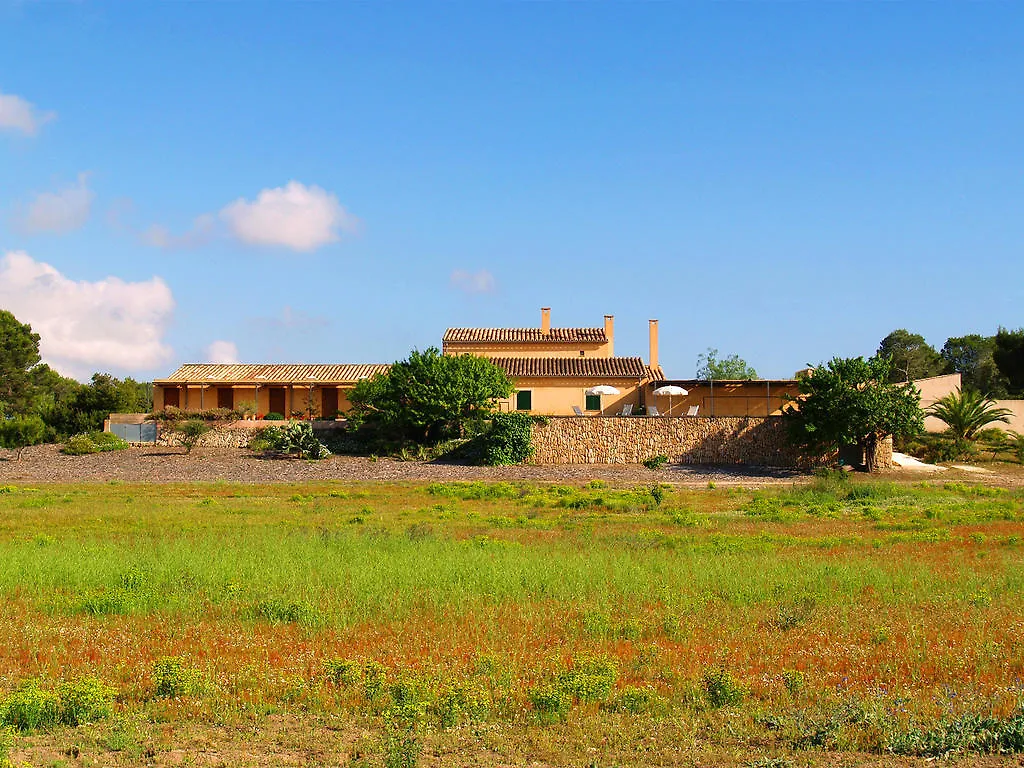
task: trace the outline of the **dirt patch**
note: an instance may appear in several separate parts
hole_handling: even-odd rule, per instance
[[[290,483],[332,480],[381,482],[398,481],[511,481],[522,480],[576,483],[599,479],[615,485],[662,482],[689,486],[726,485],[759,486],[808,478],[807,472],[768,468],[674,465],[655,472],[639,465],[587,465],[483,467],[345,456],[334,456],[319,462],[290,459],[269,459],[255,455],[244,449],[220,448],[197,448],[190,455],[164,447],[135,447],[122,451],[81,456],[65,456],[53,445],[26,448],[20,461],[0,452],[0,482],[63,483],[112,481],[158,483],[197,482]]]

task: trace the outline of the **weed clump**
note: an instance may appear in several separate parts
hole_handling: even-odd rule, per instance
[[[203,687],[203,682],[201,674],[197,669],[189,665],[187,660],[183,657],[163,657],[155,663],[153,673],[156,697],[165,698],[178,698],[199,693]]]
[[[262,619],[272,624],[281,624],[290,623],[309,627],[318,626],[323,623],[323,618],[319,610],[311,604],[301,601],[290,601],[278,598],[272,598],[259,601],[253,608],[253,613],[257,618]]]
[[[709,705],[715,709],[740,705],[744,699],[745,691],[742,685],[726,670],[722,668],[718,668],[706,672],[703,677],[704,691]]]
[[[35,679],[24,682],[4,701],[0,703],[0,725],[8,726],[22,732],[27,732],[59,725],[75,726],[104,719],[109,716],[116,691],[95,678],[85,677],[63,683],[55,690],[45,688],[41,681]]]

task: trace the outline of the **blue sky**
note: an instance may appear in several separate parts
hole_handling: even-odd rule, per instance
[[[662,363],[670,376],[693,376],[697,355],[709,346],[745,357],[763,376],[780,377],[835,355],[871,354],[888,331],[907,326],[939,347],[948,336],[1022,325],[1024,161],[1024,7],[1015,3],[563,3],[287,3],[82,3],[0,4],[0,303],[43,333],[46,358],[78,377],[98,369],[145,378],[167,373],[182,361],[387,362],[438,342],[446,326],[537,326],[540,306],[552,306],[554,325],[599,325],[605,312],[616,315],[616,353],[647,356],[647,318],[660,318]]]

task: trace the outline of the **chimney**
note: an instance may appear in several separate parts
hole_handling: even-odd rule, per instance
[[[649,366],[653,368],[659,366],[658,347],[658,320],[652,318],[649,322]]]
[[[549,335],[551,326],[550,317],[550,313],[551,311],[549,307],[545,307],[541,309],[541,331],[544,336]]]
[[[614,356],[614,315],[604,315],[604,333],[607,340],[607,353],[609,357]]]

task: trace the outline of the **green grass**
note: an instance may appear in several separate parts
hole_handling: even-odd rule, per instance
[[[272,715],[357,718],[381,738],[368,747],[386,757],[389,743],[415,756],[423,742],[467,722],[506,729],[509,747],[529,743],[533,727],[605,739],[608,728],[660,731],[663,717],[696,734],[699,745],[887,751],[913,755],[942,751],[1018,751],[1024,608],[1024,493],[961,483],[905,485],[825,475],[808,484],[764,490],[688,490],[496,483],[274,486],[180,485],[5,486],[0,496],[0,617],[0,706],[52,706],[69,681],[85,680],[117,695],[105,701],[98,745],[123,743],[124,722],[215,724]],[[680,736],[673,725],[659,749]],[[641,758],[623,745],[622,761]],[[133,755],[145,736],[131,736]]]

